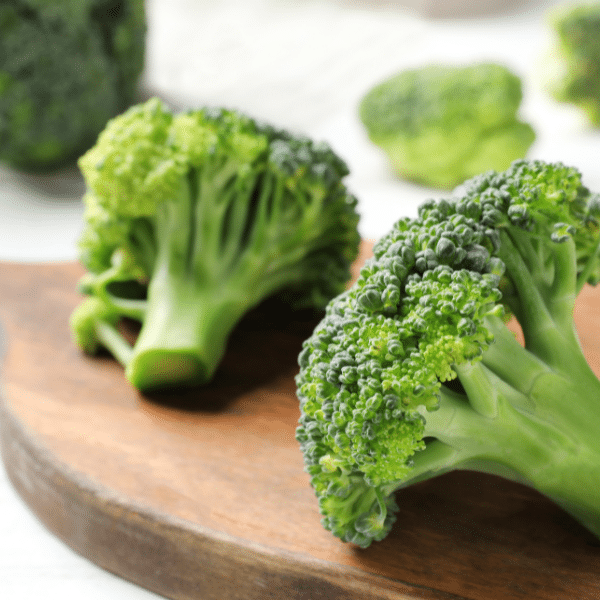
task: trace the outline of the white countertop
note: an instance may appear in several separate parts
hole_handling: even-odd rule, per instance
[[[503,13],[460,19],[436,19],[428,16],[439,3],[424,1],[287,0],[148,0],[148,48],[145,87],[178,106],[222,105],[236,108],[273,123],[329,142],[351,167],[348,185],[359,198],[362,236],[377,239],[400,216],[413,215],[418,205],[427,198],[441,196],[439,192],[399,181],[393,176],[382,153],[368,141],[356,114],[357,102],[370,86],[399,70],[427,62],[459,62],[489,60],[506,64],[523,77],[525,97],[521,115],[536,128],[538,136],[529,156],[578,166],[588,187],[600,192],[600,132],[590,131],[577,110],[550,100],[540,85],[548,36],[545,13],[556,1],[496,3],[510,8]],[[68,600],[148,599],[156,596],[115,577],[82,559],[45,530],[26,508],[0,468],[0,599],[25,600],[36,598]],[[76,170],[45,176],[23,175],[0,166],[0,260],[27,261],[74,260],[81,223],[81,181]],[[406,9],[407,4],[422,10]]]

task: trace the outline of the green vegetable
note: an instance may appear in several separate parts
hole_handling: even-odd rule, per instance
[[[111,120],[96,144],[78,161],[88,187],[85,199],[85,227],[80,243],[82,261],[89,271],[80,286],[89,297],[72,315],[71,325],[76,343],[90,353],[104,346],[125,366],[128,379],[140,390],[206,383],[211,379],[224,353],[229,334],[241,317],[264,298],[278,293],[293,306],[323,308],[329,300],[343,290],[358,250],[356,200],[341,182],[347,173],[346,164],[327,146],[257,122],[233,110],[203,109],[173,115],[158,99],[152,99]],[[133,346],[124,339],[117,327],[122,316],[141,321],[141,331]]]
[[[503,66],[484,63],[461,67],[445,65],[429,65],[404,71],[374,87],[364,97],[359,106],[360,117],[372,142],[381,147],[389,158],[394,169],[400,177],[433,187],[450,189],[470,177],[490,169],[501,170],[508,168],[513,160],[524,157],[536,136],[531,126],[518,120],[517,114],[522,98],[522,88],[520,79]]]
[[[143,69],[146,25],[143,0],[10,0],[0,4],[0,160],[22,169],[34,171],[52,169],[74,160],[92,145],[109,118],[121,112],[134,101],[138,79]]]
[[[550,22],[556,39],[550,60],[555,63],[548,84],[548,89],[555,99],[561,102],[570,103],[582,109],[594,126],[600,126],[600,3],[586,4],[566,5],[551,13]]]
[[[296,432],[327,529],[343,540],[365,546],[386,536],[396,518],[396,490],[459,468],[495,474],[530,485],[559,504],[600,537],[600,382],[585,361],[573,324],[574,299],[586,282],[595,286],[600,279],[599,244],[600,199],[583,186],[578,170],[558,164],[519,160],[503,173],[489,172],[469,180],[461,197],[423,203],[415,219],[402,218],[374,246],[374,257],[365,264],[355,285],[329,303],[325,317],[302,347],[297,385],[302,415]],[[524,348],[505,324],[509,315],[516,317],[524,334]]]

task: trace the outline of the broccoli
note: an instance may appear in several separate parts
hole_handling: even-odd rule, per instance
[[[518,120],[516,115],[522,99],[522,87],[520,79],[503,66],[495,64],[480,63],[462,67],[446,65],[428,65],[404,71],[375,86],[362,98],[359,108],[359,115],[372,142],[380,147],[387,155],[399,177],[436,188],[451,189],[468,178],[490,169],[501,170],[508,168],[513,160],[523,158],[534,141],[535,133],[531,126]]]
[[[575,105],[582,109],[594,126],[600,126],[600,3],[564,6],[550,13],[550,23],[555,39],[551,60],[554,65],[548,83],[548,91],[558,101]]]
[[[265,298],[276,295],[293,307],[323,309],[329,300],[344,289],[359,248],[357,201],[342,182],[348,167],[328,145],[263,124],[238,111],[222,108],[205,108],[173,114],[160,100],[153,98],[111,119],[95,145],[79,159],[79,165],[86,182],[84,226],[80,241],[81,260],[87,269],[79,287],[88,297],[74,312],[71,319],[72,336],[80,347],[91,354],[104,347],[125,367],[127,379],[139,390],[148,391],[161,388],[201,385],[210,381],[223,356],[229,334],[243,315]],[[124,317],[141,323],[139,334],[132,345],[119,328]]]
[[[144,1],[140,0],[9,0],[0,4],[0,160],[20,169],[32,171],[50,170],[72,162],[92,145],[108,119],[120,113],[135,100],[138,79],[143,69],[146,31]]]
[[[459,468],[490,473],[532,486],[558,504],[600,537],[600,383],[584,358],[573,323],[574,300],[583,286],[600,281],[600,197],[582,185],[580,172],[566,165],[524,160],[515,161],[505,172],[490,171],[467,181],[462,195],[423,203],[415,218],[402,218],[374,246],[374,256],[365,263],[355,284],[328,304],[325,316],[304,345],[299,358],[300,369],[296,380],[301,412],[297,435],[326,528],[343,540],[364,547],[386,536],[396,517],[396,490]],[[522,327],[524,347],[506,323],[511,314]]]

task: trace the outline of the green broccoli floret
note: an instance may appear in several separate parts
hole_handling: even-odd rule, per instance
[[[359,248],[357,201],[342,182],[348,171],[345,163],[328,146],[272,127],[233,110],[211,108],[173,114],[159,99],[152,99],[111,120],[93,148],[80,158],[79,164],[87,184],[85,200],[85,227],[80,241],[81,258],[88,271],[81,283],[82,291],[100,302],[92,307],[103,330],[90,323],[90,310],[75,311],[71,323],[75,339],[84,350],[106,347],[125,366],[128,379],[141,390],[206,383],[211,379],[223,356],[229,334],[243,315],[265,298],[278,294],[292,306],[321,308],[344,289]],[[141,322],[140,334],[128,351],[118,330],[116,317],[127,317]]]
[[[52,169],[74,160],[92,145],[108,119],[120,113],[135,100],[138,80],[144,65],[146,26],[144,0],[16,0],[0,4],[0,159],[18,168],[32,171]]]
[[[369,91],[360,102],[359,113],[371,141],[383,149],[399,177],[437,188],[450,189],[470,177],[491,169],[500,170],[508,168],[513,160],[523,158],[534,141],[535,133],[531,126],[518,120],[517,114],[522,98],[522,80],[502,65],[483,63],[468,66],[430,65],[404,71],[381,83]]]
[[[587,4],[566,5],[550,13],[550,24],[556,39],[550,59],[555,64],[548,85],[548,90],[555,99],[561,102],[570,103],[582,109],[594,126],[600,126],[600,3]]]
[[[302,347],[297,385],[301,414],[297,435],[327,529],[343,540],[365,547],[388,534],[397,510],[394,491],[459,468],[495,474],[530,485],[555,501],[600,537],[600,383],[584,358],[573,323],[574,300],[585,283],[596,285],[600,278],[600,199],[583,186],[578,170],[558,164],[519,160],[503,173],[489,172],[467,181],[463,196],[423,203],[416,218],[403,218],[374,246],[374,257],[366,262],[355,285],[329,303],[325,317]],[[524,348],[506,325],[509,315],[516,317],[525,337]]]

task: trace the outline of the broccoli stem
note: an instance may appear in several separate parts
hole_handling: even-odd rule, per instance
[[[156,259],[148,287],[144,322],[126,370],[127,377],[138,389],[147,390],[169,386],[205,384],[211,379],[224,354],[229,335],[236,324],[247,311],[276,290],[299,282],[307,275],[303,259],[310,236],[321,236],[317,221],[318,206],[305,206],[302,220],[287,232],[284,226],[287,217],[282,214],[286,190],[277,176],[259,172],[240,175],[234,165],[217,161],[212,165],[206,165],[199,171],[192,170],[182,181],[177,197],[160,205],[155,218]]]
[[[433,435],[437,438],[428,442],[425,449],[415,455],[411,478],[385,487],[387,493],[453,470],[471,470],[496,475],[534,488],[554,501],[595,534],[600,536],[600,449],[594,422],[588,421],[585,427],[586,434],[573,440],[567,433],[568,427],[558,427],[536,415],[524,413],[516,409],[501,394],[499,400],[499,415],[493,419],[475,412],[461,396],[449,390],[444,391],[440,410],[427,413],[426,435]],[[596,393],[596,400],[600,399],[600,385],[592,392],[587,388],[575,390],[563,383],[564,392],[573,392],[568,398],[572,403],[592,393]],[[583,432],[583,424],[576,431]]]
[[[213,261],[218,252],[211,246],[220,233],[219,224],[225,217],[229,196],[215,186],[199,188],[196,174],[191,172],[189,177],[183,179],[177,197],[160,205],[155,220],[155,236],[158,241],[156,259],[148,288],[145,319],[130,360],[126,366],[126,375],[133,385],[143,391],[161,388],[204,384],[211,379],[224,354],[228,336],[251,302],[244,292],[245,288],[235,275],[224,278],[224,270]],[[206,204],[213,209],[212,229],[206,229]],[[197,248],[200,244],[202,256],[213,257],[199,263]]]
[[[438,410],[424,412],[426,448],[415,455],[410,478],[385,487],[387,492],[457,469],[485,472],[531,486],[552,499],[586,527],[600,536],[600,441],[597,434],[597,424],[588,417],[595,412],[600,401],[600,382],[589,368],[576,341],[564,349],[565,366],[559,371],[552,369],[520,344],[498,317],[488,317],[488,323],[496,338],[480,362],[455,367],[465,392],[460,394],[442,385],[440,393],[441,401]]]
[[[103,321],[98,321],[95,326],[95,331],[98,341],[107,349],[108,349],[118,362],[124,366],[130,362],[132,355],[132,347],[125,339],[114,325]]]
[[[597,381],[582,352],[573,320],[573,314],[578,285],[574,242],[570,239],[559,243],[547,241],[539,251],[547,257],[542,263],[539,256],[533,257],[521,242],[520,237],[526,239],[526,235],[515,228],[509,232],[503,231],[501,235],[502,244],[499,255],[506,265],[507,274],[518,292],[519,301],[513,304],[508,297],[508,302],[522,328],[525,340],[525,347],[553,370],[592,381]],[[544,281],[540,272],[540,264],[549,263],[552,278]],[[495,332],[503,338],[507,337],[497,327]]]
[[[245,299],[232,294],[227,289],[215,290],[198,284],[196,280],[175,275],[164,266],[155,271],[148,290],[148,306],[145,323],[136,342],[133,354],[126,368],[126,375],[133,385],[142,390],[183,385],[197,385],[205,383],[211,378],[225,351],[228,336],[245,310]]]

